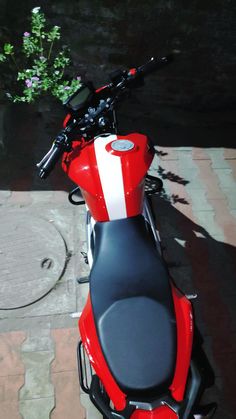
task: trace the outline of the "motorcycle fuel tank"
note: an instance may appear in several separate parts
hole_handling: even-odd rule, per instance
[[[93,218],[98,221],[107,221],[125,218],[137,215],[142,213],[145,182],[145,176],[153,159],[154,153],[148,142],[148,138],[144,135],[135,133],[124,136],[113,134],[104,134],[97,137],[93,140],[84,144],[81,148],[81,142],[74,142],[72,152],[66,154],[62,164],[63,168],[71,179],[79,186]]]

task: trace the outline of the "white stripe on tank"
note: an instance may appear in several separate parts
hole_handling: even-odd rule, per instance
[[[97,137],[94,142],[95,153],[96,157],[99,174],[106,206],[110,220],[126,218],[127,216],[123,178],[121,162],[121,158],[110,153],[106,151],[106,145],[111,142],[117,139],[117,135],[110,135],[106,137]]]

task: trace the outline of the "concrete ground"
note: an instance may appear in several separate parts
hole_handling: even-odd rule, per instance
[[[42,185],[34,173],[33,169],[26,164],[31,159],[36,160],[41,151],[40,138],[29,138],[35,121],[28,122],[27,143],[32,140],[37,150],[37,156],[27,155],[17,143],[9,161],[4,161],[1,166],[3,173],[0,191],[0,215],[2,220],[5,215],[17,214],[21,217],[36,217],[54,225],[66,243],[66,262],[63,274],[47,295],[25,307],[0,311],[0,417],[6,419],[97,419],[101,416],[93,409],[86,395],[80,394],[76,361],[76,348],[79,337],[76,320],[71,313],[81,311],[86,299],[88,285],[78,285],[75,278],[87,275],[87,268],[79,251],[85,251],[84,207],[74,207],[68,203],[66,190],[72,186],[66,182],[58,169],[48,181]],[[163,194],[152,197],[157,223],[160,229],[166,262],[175,281],[187,294],[197,292],[198,298],[194,304],[197,323],[204,338],[204,347],[216,375],[215,386],[206,393],[205,399],[216,401],[219,405],[216,419],[236,419],[236,407],[234,383],[236,368],[236,229],[236,199],[235,188],[236,166],[236,148],[166,147],[157,146],[158,155],[149,173],[162,177],[164,184]]]

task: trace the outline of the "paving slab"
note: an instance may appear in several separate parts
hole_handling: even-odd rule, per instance
[[[51,366],[51,375],[55,390],[55,408],[51,415],[51,419],[63,419],[68,417],[71,419],[85,419],[85,409],[81,406],[80,395],[81,391],[79,385],[77,363],[76,352],[77,354],[77,346],[79,338],[79,331],[77,326],[73,328],[52,329],[52,335],[55,346],[55,358]]]
[[[13,331],[6,333],[0,333],[0,417],[6,419],[22,419],[22,418],[19,412],[19,408],[18,393],[20,389],[24,384],[25,378],[25,369],[22,361],[20,352],[22,344],[26,338],[26,334],[22,331],[14,332]]]
[[[55,405],[55,401],[54,397],[45,397],[45,398],[25,400],[21,400],[19,404],[20,414],[21,414],[21,418],[26,419],[49,419],[52,411],[53,411]]]
[[[53,341],[50,332],[50,328],[48,331],[44,329],[42,330],[38,329],[30,332],[27,339],[22,346],[21,355],[25,368],[25,382],[19,393],[19,397],[21,401],[24,400],[41,399],[54,397],[54,390],[50,376],[50,366],[55,356]],[[38,348],[36,345],[39,337],[42,337],[42,343]]]

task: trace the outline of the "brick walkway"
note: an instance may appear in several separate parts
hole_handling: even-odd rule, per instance
[[[164,254],[171,273],[175,280],[186,293],[197,292],[199,297],[195,305],[196,318],[201,332],[205,340],[205,349],[216,374],[215,387],[207,392],[205,400],[216,400],[220,405],[215,419],[234,419],[236,408],[234,381],[236,369],[236,275],[236,200],[235,187],[236,165],[236,149],[205,149],[185,147],[173,148],[158,147],[159,161],[155,161],[151,171],[163,178],[165,188],[161,196],[154,197],[153,201],[164,248]],[[0,418],[9,419],[84,419],[86,414],[80,400],[80,391],[78,383],[76,359],[76,349],[78,338],[77,321],[69,316],[74,311],[81,311],[87,294],[86,285],[79,287],[75,284],[75,277],[86,275],[86,268],[77,253],[84,248],[85,242],[83,222],[83,209],[72,208],[67,204],[65,192],[60,191],[57,184],[55,190],[39,191],[21,190],[0,190],[1,214],[12,210],[29,211],[48,220],[53,220],[65,239],[70,253],[70,258],[64,276],[50,293],[40,301],[26,308],[8,311],[0,310]],[[87,407],[87,419],[96,419],[101,417],[91,406],[86,397],[82,394],[82,404]],[[75,226],[75,231],[71,231],[71,226]]]
[[[236,200],[235,185],[236,163],[236,150],[215,148],[205,149],[182,147],[171,149],[162,147],[158,149],[161,153],[159,164],[156,163],[154,172],[158,172],[165,180],[165,194],[161,197],[154,198],[154,204],[164,248],[164,255],[172,275],[179,286],[187,293],[197,292],[199,298],[194,304],[197,323],[204,338],[205,343],[204,347],[216,375],[215,387],[208,391],[206,399],[218,401],[219,407],[215,418],[222,419],[231,419],[236,418],[236,407],[234,381],[236,366],[236,267]]]

